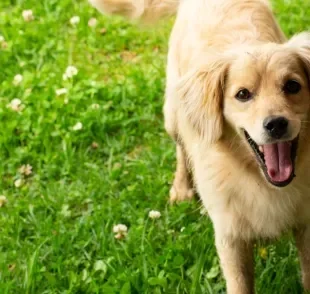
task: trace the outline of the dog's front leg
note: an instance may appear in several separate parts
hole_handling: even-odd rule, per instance
[[[307,225],[295,230],[295,234],[296,244],[299,254],[302,274],[302,280],[305,291],[306,290],[310,291],[310,225]]]
[[[254,272],[253,249],[253,243],[246,242],[240,239],[236,239],[232,240],[231,238],[216,236],[216,245],[220,260],[221,265],[225,279],[226,279],[227,291],[228,294],[254,294]]]
[[[177,166],[174,179],[173,184],[170,191],[170,201],[171,203],[183,201],[192,199],[194,195],[193,186],[186,155],[185,151],[179,143],[177,143]]]

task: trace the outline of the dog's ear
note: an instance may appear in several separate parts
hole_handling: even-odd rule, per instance
[[[306,68],[309,78],[310,80],[310,32],[303,32],[294,36],[288,41],[286,45],[295,50],[299,57],[300,57]]]
[[[289,46],[297,49],[299,48],[306,49],[310,50],[310,32],[304,32],[297,34],[292,37],[287,43]]]
[[[223,115],[222,106],[223,102],[225,78],[228,70],[229,64],[226,60],[222,59],[215,60],[217,61],[210,62],[196,70],[191,71],[184,76],[179,83],[177,91],[180,98],[182,107],[189,122],[207,144],[211,144],[217,141],[221,138],[223,130]]]

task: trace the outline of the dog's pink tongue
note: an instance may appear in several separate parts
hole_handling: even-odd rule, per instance
[[[289,179],[293,171],[293,164],[291,158],[291,142],[281,142],[279,143],[264,145],[263,147],[265,163],[267,168],[268,175],[273,182],[284,182]]]

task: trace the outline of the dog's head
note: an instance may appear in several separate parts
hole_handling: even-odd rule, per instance
[[[303,33],[294,37],[288,42],[284,44],[268,44],[252,47],[241,46],[232,52],[228,52],[223,56],[213,55],[200,69],[185,76],[181,82],[179,90],[182,98],[183,107],[190,123],[207,144],[213,144],[226,135],[224,125],[229,125],[247,146],[257,161],[268,182],[275,186],[282,187],[288,185],[294,177],[295,159],[300,134],[306,129],[310,103],[310,34]]]

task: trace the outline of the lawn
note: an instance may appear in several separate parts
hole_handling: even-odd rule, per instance
[[[192,293],[223,293],[225,288],[214,246],[213,231],[210,220],[202,214],[199,201],[169,206],[168,194],[175,166],[174,145],[164,130],[162,112],[167,44],[172,21],[168,21],[153,28],[142,28],[118,18],[109,18],[99,15],[86,1],[66,0],[0,0],[0,157],[1,162],[0,205],[0,293],[122,293]],[[290,235],[271,245],[258,244],[256,248],[256,287],[258,293],[269,294],[302,293],[299,280],[300,272],[295,248]],[[273,1],[277,17],[288,36],[299,31],[309,29],[310,4],[302,0]],[[113,227],[118,224],[127,225],[128,233],[115,238]],[[151,219],[148,215],[152,209],[162,213],[159,219]]]

